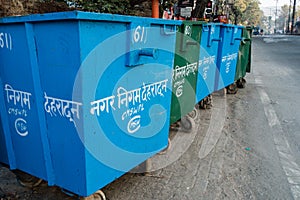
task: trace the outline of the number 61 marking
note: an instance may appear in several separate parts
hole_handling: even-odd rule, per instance
[[[143,42],[145,43],[146,41],[146,36],[145,38],[146,32],[145,34],[146,30],[145,32],[145,27],[138,26],[135,30],[133,35],[133,39],[134,43]]]

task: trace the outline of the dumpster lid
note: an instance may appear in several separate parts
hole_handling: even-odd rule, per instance
[[[171,20],[151,18],[144,17],[130,16],[120,15],[114,14],[98,13],[78,11],[69,11],[65,12],[58,12],[42,14],[35,14],[23,16],[12,16],[8,17],[0,18],[0,23],[18,23],[31,22],[50,21],[73,20],[80,20],[101,21],[105,21],[126,22],[135,22],[142,23],[147,21],[148,22],[156,24],[169,25],[181,25],[183,21],[177,20]]]
[[[208,22],[207,24],[209,25],[220,26],[224,24],[225,23],[217,22],[218,23],[212,22]]]
[[[225,24],[221,23],[221,26],[230,27],[240,28],[244,28],[244,26],[231,24]]]
[[[191,21],[186,20],[182,21],[182,24],[192,26],[205,25],[208,23],[205,21]]]

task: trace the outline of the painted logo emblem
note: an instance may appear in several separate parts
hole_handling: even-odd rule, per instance
[[[24,137],[28,135],[27,127],[27,123],[24,119],[20,118],[18,118],[17,120],[16,118],[15,124],[15,128],[17,132],[20,136]]]
[[[141,117],[142,116],[138,115],[134,117],[128,122],[127,129],[127,131],[131,134],[132,134],[139,130],[140,129],[140,125]]]
[[[181,84],[176,90],[176,97],[178,97],[182,96],[183,92],[183,87]]]
[[[191,36],[192,32],[191,27],[190,26],[186,26],[185,29],[185,34],[189,36]]]

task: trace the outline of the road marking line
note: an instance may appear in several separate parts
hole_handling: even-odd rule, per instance
[[[272,106],[271,103],[270,99],[266,92],[261,88],[258,88],[258,92],[260,96],[262,102],[264,106],[265,113],[267,117],[269,124],[270,127],[274,127],[276,125],[280,125],[280,123],[277,116],[275,111]],[[261,81],[258,82],[261,83]]]
[[[291,191],[293,195],[294,199],[300,199],[300,168],[295,159],[292,152],[289,144],[285,136],[284,137],[284,132],[277,116],[276,112],[273,107],[271,103],[270,99],[268,95],[263,88],[263,83],[261,79],[257,77],[255,79],[255,83],[258,85],[257,90],[259,94],[264,107],[264,111],[268,121],[270,127],[271,127],[273,138],[277,152],[278,152],[280,162],[283,169],[287,177]]]

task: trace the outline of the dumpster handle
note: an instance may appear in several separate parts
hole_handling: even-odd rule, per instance
[[[141,60],[142,55],[144,57],[149,57],[155,60],[158,58],[159,52],[158,54],[158,49],[146,48],[144,49],[138,49],[137,51],[131,52],[128,58],[128,64],[127,62],[126,66],[131,67],[133,67],[145,64],[145,60]]]
[[[246,44],[246,42],[251,42],[252,40],[248,38],[243,38],[242,41],[243,44]]]
[[[212,32],[209,32],[208,35],[208,42],[207,46],[210,47],[212,46],[212,42],[222,42],[222,38],[212,38]]]
[[[201,29],[205,32],[208,32],[209,30],[209,26],[207,25],[203,25],[203,29]]]
[[[158,57],[158,50],[156,49],[140,49],[138,54],[139,58],[141,56],[146,56],[154,58],[152,59],[157,59]]]
[[[168,30],[167,25],[164,25],[163,31],[165,35],[172,35],[176,34],[177,30],[176,32],[176,27],[175,25],[174,28],[175,26],[174,30],[173,27],[172,29],[173,26],[171,26],[170,25],[171,29],[172,30],[174,31],[169,31]]]
[[[187,40],[186,43],[186,45],[199,45],[199,43],[191,40]]]
[[[232,46],[235,42],[235,40],[242,41],[242,38],[232,38],[231,43]]]
[[[226,30],[228,32],[232,31],[233,34],[235,32],[231,30],[235,28],[231,27],[227,27]]]
[[[198,42],[191,40],[186,40],[184,44],[184,42],[182,42],[180,47],[180,51],[184,52],[187,51],[187,46],[192,46],[196,45],[194,46],[200,45],[199,42]]]
[[[231,28],[233,29],[232,32],[231,40],[230,44],[233,45],[234,44],[236,40],[242,41],[242,38],[236,38],[235,35],[235,28]]]
[[[208,44],[208,45],[206,46],[211,47],[213,41],[214,42],[222,42],[222,38],[212,38],[214,39],[209,39]]]

